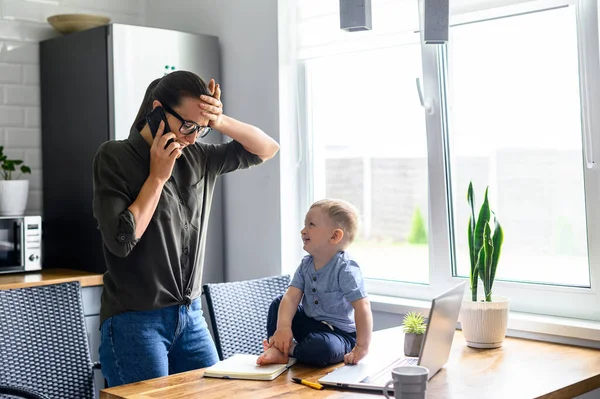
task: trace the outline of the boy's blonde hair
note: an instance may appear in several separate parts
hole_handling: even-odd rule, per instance
[[[352,204],[346,201],[337,199],[322,199],[312,204],[310,208],[319,208],[328,215],[331,220],[341,228],[346,239],[346,246],[351,244],[354,240],[357,234],[359,225],[359,217],[357,208]]]

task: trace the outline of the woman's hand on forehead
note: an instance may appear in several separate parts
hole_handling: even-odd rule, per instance
[[[208,84],[208,88],[212,95],[212,97],[206,95],[202,95],[200,99],[204,102],[198,105],[203,109],[202,115],[209,119],[209,126],[213,128],[217,128],[222,121],[223,111],[223,105],[220,100],[221,96],[221,92],[220,85],[215,82],[212,78]]]

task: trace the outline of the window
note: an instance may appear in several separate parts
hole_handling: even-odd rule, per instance
[[[315,172],[313,179],[314,198],[344,198],[358,207],[361,217],[361,230],[351,252],[360,262],[367,278],[386,280],[399,280],[425,284],[429,282],[428,247],[427,150],[425,120],[415,89],[415,79],[421,77],[421,61],[420,46],[416,37],[416,43],[399,46],[321,58],[306,63],[311,85],[312,124]]]
[[[489,200],[506,234],[493,294],[511,297],[511,310],[600,320],[600,298],[595,292],[600,270],[600,252],[593,243],[600,239],[600,214],[593,204],[600,202],[600,176],[594,155],[600,139],[598,132],[598,30],[596,1],[590,0],[503,1],[451,2],[450,40],[447,45],[425,45],[420,42],[417,1],[372,0],[374,32],[349,33],[339,31],[337,1],[314,2],[298,0],[298,58],[302,72],[302,117],[306,125],[306,188],[310,201],[327,196],[351,200],[361,211],[362,231],[351,251],[361,265],[372,293],[423,299],[429,299],[467,277],[470,269],[466,236],[469,209],[466,199],[468,183],[473,180],[477,208],[481,203],[485,189],[489,186]]]
[[[490,187],[490,199],[506,233],[498,276],[502,280],[590,287],[586,224],[583,158],[575,6],[555,9],[452,27],[449,48],[449,64],[451,87],[449,106],[451,123],[449,134],[451,143],[454,231],[467,231],[466,188],[472,179],[480,205],[486,185]],[[465,234],[456,234],[457,275],[469,276],[468,246]]]

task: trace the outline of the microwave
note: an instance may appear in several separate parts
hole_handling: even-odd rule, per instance
[[[14,273],[41,270],[41,256],[42,234],[41,216],[0,216],[0,274],[9,273]]]

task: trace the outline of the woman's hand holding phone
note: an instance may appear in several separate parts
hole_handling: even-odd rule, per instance
[[[183,147],[181,144],[174,140],[167,144],[169,140],[175,139],[176,135],[172,132],[164,133],[164,121],[161,121],[150,150],[150,176],[157,179],[163,184],[170,178],[175,161],[181,156]]]

